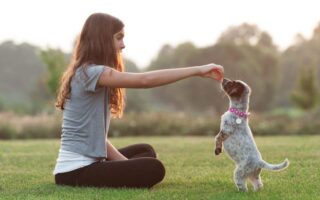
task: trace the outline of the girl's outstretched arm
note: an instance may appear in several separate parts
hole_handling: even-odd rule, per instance
[[[158,70],[140,73],[136,73],[120,72],[114,69],[109,67],[105,67],[104,71],[100,77],[98,82],[99,86],[105,86],[117,88],[150,88],[164,85],[168,84],[193,76],[198,76],[210,78],[220,81],[222,80],[224,71],[222,66],[214,64],[206,64],[208,65],[190,67]]]

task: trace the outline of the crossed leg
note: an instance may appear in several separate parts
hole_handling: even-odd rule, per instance
[[[102,187],[116,187],[139,188],[149,188],[163,180],[165,173],[165,169],[161,161],[155,158],[156,154],[152,146],[145,144],[136,144],[118,150],[130,160],[112,161],[104,161],[100,162],[98,161],[89,165],[72,171],[58,174],[55,175],[56,184],[61,185],[79,186]]]

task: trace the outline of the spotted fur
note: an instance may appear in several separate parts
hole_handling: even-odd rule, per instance
[[[216,144],[215,154],[218,155],[222,152],[222,147],[224,147],[225,151],[231,159],[235,162],[236,166],[234,173],[234,181],[239,191],[248,191],[246,182],[247,178],[252,184],[255,191],[262,189],[263,185],[260,175],[262,168],[272,170],[281,170],[285,168],[289,165],[289,161],[286,159],[282,164],[270,164],[263,160],[254,140],[252,133],[249,126],[247,118],[241,118],[241,124],[236,123],[238,116],[228,111],[222,115],[221,120],[220,131],[215,138]],[[242,81],[232,81],[227,79],[223,79],[222,88],[227,95],[230,101],[230,107],[236,108],[244,112],[248,112],[249,106],[249,99],[251,91],[250,87]]]

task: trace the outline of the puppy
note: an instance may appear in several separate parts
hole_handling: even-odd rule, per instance
[[[239,80],[233,81],[227,79],[223,79],[222,84],[222,89],[227,95],[230,101],[230,109],[222,115],[221,120],[220,131],[215,138],[216,144],[215,154],[218,155],[222,152],[222,145],[229,156],[236,164],[236,168],[234,172],[234,181],[239,191],[248,191],[246,183],[246,180],[249,179],[253,186],[255,192],[263,187],[260,175],[261,169],[276,170],[281,170],[285,168],[289,165],[289,161],[286,159],[282,164],[270,164],[263,160],[259,151],[258,150],[256,145],[248,123],[248,119],[249,99],[251,91],[250,87],[244,82]]]

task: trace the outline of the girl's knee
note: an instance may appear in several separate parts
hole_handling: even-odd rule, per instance
[[[160,160],[153,158],[148,158],[147,160],[147,164],[146,164],[150,170],[149,169],[150,175],[151,176],[153,176],[154,180],[154,184],[152,184],[152,185],[156,184],[160,182],[164,179],[166,170],[163,164]]]
[[[140,145],[142,146],[141,147],[147,151],[145,152],[148,152],[149,153],[151,157],[156,158],[157,157],[156,153],[154,149],[150,144],[144,143]]]

